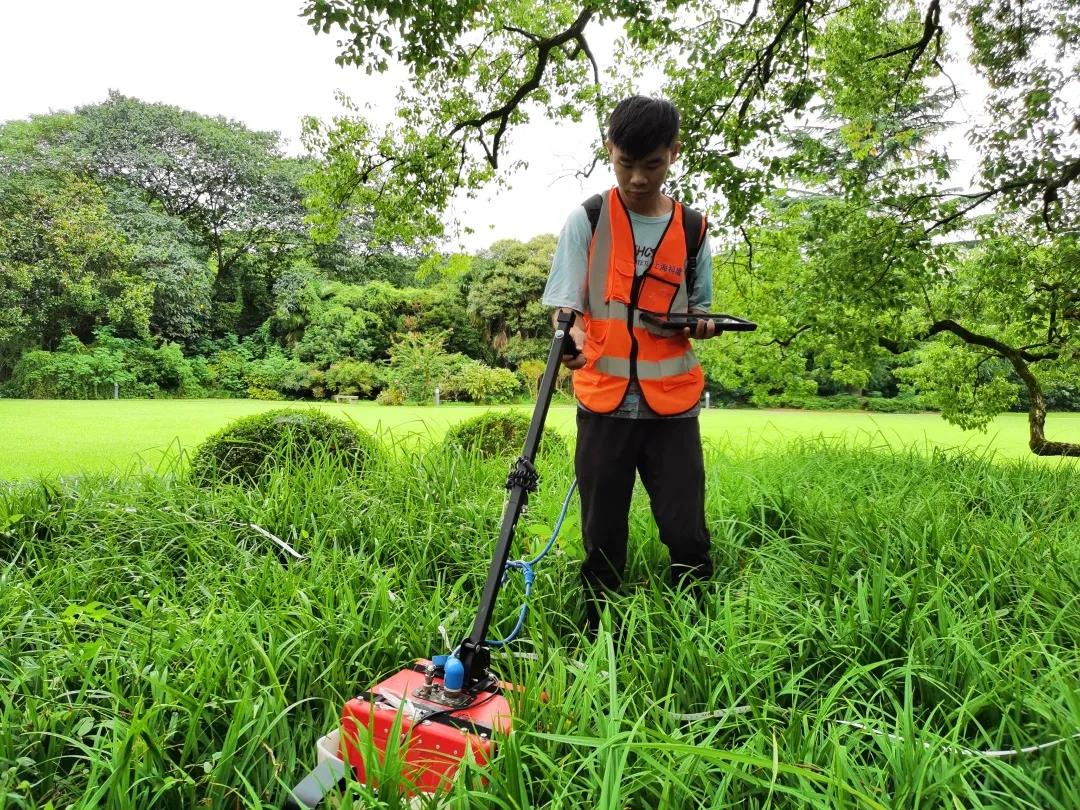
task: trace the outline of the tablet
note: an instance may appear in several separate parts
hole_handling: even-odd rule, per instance
[[[678,329],[689,328],[693,331],[700,320],[712,320],[715,324],[716,332],[735,331],[754,331],[757,327],[756,323],[724,313],[682,314],[660,314],[642,311],[641,319],[647,323],[667,329]]]

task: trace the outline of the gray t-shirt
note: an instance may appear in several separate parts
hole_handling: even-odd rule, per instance
[[[552,265],[542,299],[542,304],[555,308],[566,307],[583,313],[587,300],[587,277],[588,251],[592,236],[592,229],[584,206],[578,206],[571,212],[561,232]],[[637,249],[636,271],[639,276],[648,270],[657,246],[665,231],[672,213],[650,218],[628,210]],[[707,311],[711,305],[712,289],[711,245],[706,234],[699,251],[693,289],[688,290],[689,308]],[[631,382],[620,406],[610,415],[625,418],[663,418],[647,405],[636,382]],[[686,417],[698,415],[699,407],[695,406],[692,410],[677,416]]]

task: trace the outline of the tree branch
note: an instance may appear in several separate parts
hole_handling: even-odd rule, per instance
[[[966,343],[990,349],[1003,358],[1011,361],[1015,358],[1026,363],[1055,359],[1059,356],[1058,352],[1048,352],[1044,354],[1034,354],[1021,348],[1012,347],[994,338],[972,332],[951,319],[942,319],[932,324],[926,335],[927,339],[943,332],[949,332],[959,337]]]
[[[792,342],[801,334],[811,329],[812,325],[803,325],[797,329],[791,334],[785,338],[775,338],[763,345],[777,345],[784,349],[789,348]]]
[[[758,51],[755,61],[745,69],[730,98],[715,117],[710,136],[715,135],[718,124],[726,117],[737,100],[742,97],[743,101],[737,114],[737,123],[741,126],[757,93],[764,89],[772,74],[771,65],[776,50],[782,42],[793,22],[810,4],[810,0],[797,0],[771,39],[762,50]],[[758,14],[758,0],[756,0],[750,14],[735,36],[741,35]],[[755,76],[759,78],[757,90],[751,90],[743,97],[743,91]],[[702,118],[717,111],[717,104],[712,104],[702,112]],[[737,148],[726,155],[732,157],[740,153]]]
[[[897,94],[902,89],[909,79],[918,61],[926,51],[932,41],[937,40],[938,57],[933,58],[935,63],[940,55],[941,37],[943,30],[940,24],[940,0],[931,0],[924,18],[922,36],[917,42],[898,48],[886,53],[871,57],[866,61],[873,61],[887,59],[908,52],[912,53],[903,77],[897,88]]]
[[[549,38],[535,40],[536,50],[536,63],[529,79],[519,86],[508,101],[500,107],[479,117],[458,122],[449,133],[450,138],[467,128],[472,128],[478,131],[478,139],[484,149],[488,162],[493,169],[497,169],[500,143],[508,125],[510,117],[523,101],[540,86],[551,50],[571,41],[578,41],[594,12],[587,8],[582,11],[572,25],[565,30]],[[483,127],[492,122],[497,122],[497,126],[490,148],[483,137]]]
[[[973,199],[973,203],[941,219],[936,220],[924,230],[927,234],[956,220],[963,217],[972,210],[996,195],[1031,187],[1043,187],[1043,218],[1048,230],[1053,232],[1049,211],[1051,206],[1059,199],[1058,192],[1080,178],[1080,157],[1062,165],[1062,171],[1055,177],[1037,177],[1015,180],[984,191],[959,194],[953,195],[957,198]],[[942,196],[938,195],[920,195],[919,199],[925,199],[932,196]]]
[[[527,38],[535,44],[539,45],[542,41],[542,37],[536,34],[515,26],[503,26],[503,30],[510,32],[517,33]]]
[[[1054,228],[1050,221],[1050,207],[1059,200],[1058,191],[1062,189],[1080,177],[1080,158],[1064,165],[1064,170],[1055,180],[1043,180],[1045,186],[1043,196],[1043,207],[1042,216],[1048,231],[1053,232]]]

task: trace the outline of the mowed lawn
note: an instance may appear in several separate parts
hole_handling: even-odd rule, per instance
[[[430,442],[439,440],[450,425],[496,408],[464,405],[385,407],[369,403],[279,403],[248,400],[102,400],[96,401],[0,400],[0,480],[18,480],[45,475],[74,475],[84,472],[120,472],[130,470],[164,470],[183,453],[191,453],[205,437],[237,418],[272,408],[317,408],[353,420],[363,428],[380,433],[386,442]],[[869,414],[859,411],[750,410],[711,409],[701,414],[704,437],[738,454],[766,453],[801,437],[823,437],[847,443],[929,448],[966,448],[1007,458],[1030,458],[1027,447],[1027,417],[1023,414],[1002,414],[986,433],[966,432],[952,426],[935,414]],[[1047,422],[1050,437],[1080,442],[1080,414],[1052,414]],[[573,405],[553,405],[547,426],[568,435],[573,433]],[[529,414],[528,405],[510,406]]]
[[[7,400],[0,400],[0,479],[13,480],[88,472],[114,472],[167,469],[183,452],[191,453],[205,437],[238,417],[274,408],[314,407],[352,420],[394,442],[437,441],[450,425],[493,409],[481,406],[382,407],[369,402],[349,404],[231,400]],[[936,414],[873,414],[862,412],[830,412],[712,409],[701,414],[704,437],[737,454],[768,453],[795,439],[821,437],[846,443],[902,447],[967,449],[1004,458],[1033,458],[1027,448],[1027,415],[1006,413],[997,418],[986,433],[966,432],[947,424]],[[1080,413],[1049,415],[1047,429],[1050,438],[1080,442]],[[567,404],[552,406],[547,425],[569,436],[574,432],[574,406]],[[530,414],[529,405],[509,406]]]

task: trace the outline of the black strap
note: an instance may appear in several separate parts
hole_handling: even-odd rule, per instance
[[[520,456],[516,461],[514,466],[509,472],[505,486],[508,491],[516,486],[520,487],[526,492],[531,493],[537,490],[539,477],[535,466],[525,456]]]
[[[692,294],[696,278],[698,255],[704,238],[705,228],[704,216],[696,210],[687,206],[683,206],[683,225],[687,259],[686,282],[687,296]]]
[[[494,731],[491,727],[463,718],[455,717],[454,713],[463,710],[450,707],[434,708],[434,704],[426,702],[422,707],[419,703],[412,704],[418,709],[425,710],[411,725],[415,726],[425,721],[433,722],[459,729],[463,729],[479,734],[484,734],[490,737]],[[365,700],[372,705],[381,700],[386,703],[385,699],[377,693],[367,692],[358,696],[360,700]],[[479,702],[485,703],[495,697],[495,693],[489,693],[488,697]],[[472,704],[463,709],[471,708]]]
[[[692,293],[696,277],[698,255],[705,236],[705,217],[698,211],[688,206],[683,206],[683,227],[687,258],[686,285],[688,295]],[[596,231],[603,202],[602,194],[595,194],[582,203],[589,220],[592,234]]]
[[[589,220],[591,228],[591,233],[595,233],[598,222],[603,202],[603,196],[597,193],[585,201],[582,205],[585,210]]]

